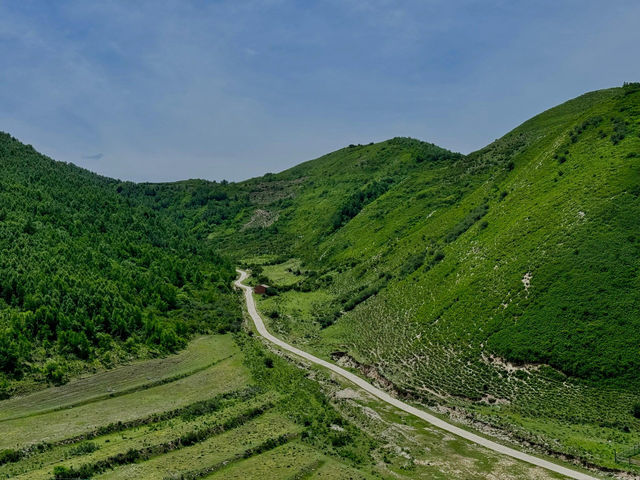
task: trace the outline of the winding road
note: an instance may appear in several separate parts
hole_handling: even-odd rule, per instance
[[[235,282],[235,285],[243,290],[246,301],[248,311],[259,334],[269,341],[283,349],[330,370],[347,379],[370,394],[391,405],[415,416],[441,429],[479,445],[494,451],[577,480],[598,480],[597,478],[589,475],[503,445],[458,427],[424,411],[410,405],[390,395],[386,392],[374,386],[358,376],[332,363],[326,361],[299,349],[287,343],[272,335],[266,328],[262,319],[257,310],[253,296],[252,288],[242,283],[249,275],[246,271],[236,269],[240,276]]]

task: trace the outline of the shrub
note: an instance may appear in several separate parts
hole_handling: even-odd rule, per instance
[[[71,449],[71,455],[83,455],[91,453],[99,449],[98,445],[93,442],[83,442]]]
[[[320,325],[323,329],[328,327],[335,323],[338,317],[338,313],[334,313],[336,314],[328,314],[320,316],[319,316],[316,320]]]
[[[625,138],[627,132],[627,128],[624,120],[620,118],[613,118],[612,121],[614,126],[612,135],[610,137],[613,144],[616,145]]]
[[[10,449],[7,449],[0,451],[0,466],[7,463],[11,463],[19,461],[22,457],[22,452],[16,450]]]
[[[66,381],[66,375],[65,368],[56,362],[51,360],[46,363],[45,368],[45,375],[48,381],[49,381],[55,385],[63,385]]]
[[[483,204],[475,208],[459,222],[452,229],[445,238],[446,243],[450,243],[456,239],[465,232],[476,222],[480,219],[487,214],[489,208],[487,204]]]
[[[434,257],[432,263],[434,263],[434,264],[444,259],[445,256],[443,252],[441,251],[437,251],[436,253],[435,251]]]
[[[623,87],[625,95],[629,95],[636,92],[640,91],[640,82],[623,82]]]
[[[368,287],[361,291],[346,302],[343,308],[344,312],[352,310],[358,305],[366,300],[372,296],[378,293],[380,286],[374,285],[369,287]]]
[[[67,467],[58,465],[54,467],[54,472],[53,470],[55,480],[83,480],[91,477],[94,473],[91,468],[88,468],[84,465],[77,470],[71,467]]]
[[[425,259],[425,252],[421,252],[409,256],[406,260],[401,270],[401,276],[407,276],[419,269],[424,263]]]
[[[379,181],[375,181],[365,186],[364,188],[350,196],[340,210],[335,214],[333,221],[333,230],[337,230],[348,222],[357,215],[363,208],[386,192],[393,183],[393,179],[389,178]]]
[[[633,405],[632,412],[634,416],[634,417],[640,419],[640,402],[637,402]]]

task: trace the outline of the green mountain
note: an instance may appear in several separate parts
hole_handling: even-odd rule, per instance
[[[471,336],[488,351],[518,363],[546,363],[572,376],[599,381],[616,379],[623,383],[638,380],[638,316],[634,308],[640,299],[638,264],[640,221],[638,198],[640,191],[638,120],[640,96],[632,86],[587,94],[533,118],[484,149],[463,157],[411,139],[395,139],[375,145],[350,147],[278,174],[244,183],[256,205],[251,218],[231,238],[252,242],[248,251],[276,243],[271,252],[297,255],[320,273],[343,270],[353,288],[380,283],[385,293],[377,302],[408,296],[410,303],[424,304],[411,315],[426,330],[454,343]],[[268,228],[252,228],[260,215],[274,221]],[[398,293],[405,289],[414,291],[411,296]]]
[[[596,462],[612,454],[611,442],[638,442],[640,425],[633,413],[640,400],[640,315],[640,84],[589,93],[538,115],[481,150],[463,157],[411,139],[396,139],[373,145],[350,147],[275,175],[242,183],[253,205],[209,236],[221,248],[234,250],[278,294],[261,302],[262,311],[271,316],[272,330],[323,356],[342,360],[392,384],[400,393],[427,403],[462,409],[469,420],[508,430],[517,438]]]
[[[175,351],[197,332],[221,332],[238,329],[242,310],[229,286],[237,263],[251,267],[256,281],[272,286],[258,305],[275,333],[316,354],[350,365],[401,395],[464,421],[549,451],[614,468],[613,450],[640,443],[640,314],[640,83],[588,93],[534,117],[481,150],[465,156],[407,137],[374,144],[353,145],[282,172],[233,184],[194,180],[163,184],[136,184],[107,179],[45,157],[7,135],[0,136],[0,252],[0,389],[10,395],[45,381],[59,382],[92,366]]]

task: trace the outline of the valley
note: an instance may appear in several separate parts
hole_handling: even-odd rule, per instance
[[[0,135],[0,383],[0,478],[278,478],[566,478],[637,478],[640,472],[634,447],[640,444],[640,295],[640,83],[588,93],[537,115],[482,149],[465,156],[409,137],[347,147],[281,172],[239,182],[182,181],[171,183],[135,183],[106,178],[45,156],[7,134]],[[233,286],[237,268],[251,273],[245,285],[266,284],[265,294],[242,297]]]

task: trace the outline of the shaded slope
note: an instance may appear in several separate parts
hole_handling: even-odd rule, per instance
[[[237,327],[239,309],[228,285],[234,273],[230,265],[187,229],[179,217],[167,211],[155,211],[134,198],[125,198],[123,191],[126,185],[65,163],[54,161],[3,133],[0,137],[0,292],[0,397],[15,390],[22,376],[31,381],[64,382],[69,373],[80,372],[93,362],[109,365],[119,359],[142,354],[146,351],[164,352],[179,349],[193,332]]]

